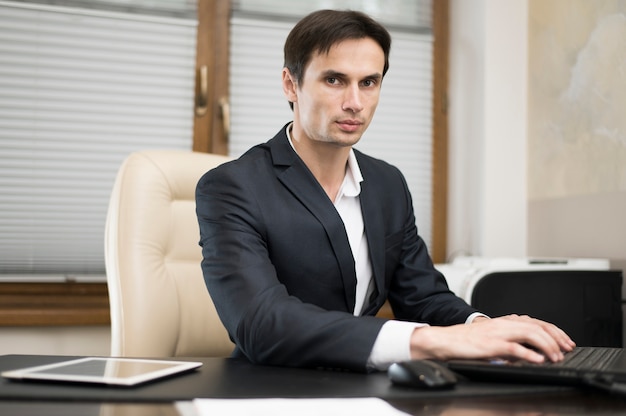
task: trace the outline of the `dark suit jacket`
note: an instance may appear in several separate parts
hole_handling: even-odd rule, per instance
[[[474,310],[450,292],[442,275],[434,269],[425,244],[417,233],[411,198],[405,181],[399,169],[354,150],[364,179],[360,198],[376,288],[360,317],[353,317],[356,281],[354,260],[343,223],[332,202],[290,145],[283,127],[272,140],[251,149],[239,159],[220,166],[204,175],[198,183],[196,199],[203,256],[202,266],[206,284],[221,318],[236,346],[235,355],[244,355],[253,362],[278,365],[344,368],[363,371],[377,335],[385,320],[373,317],[388,298],[397,319],[444,325],[463,323]]]

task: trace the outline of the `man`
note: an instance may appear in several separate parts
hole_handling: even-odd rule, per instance
[[[396,168],[353,149],[372,120],[388,64],[391,37],[383,27],[361,12],[324,10],[308,15],[293,28],[285,43],[285,64],[282,73],[283,91],[293,110],[293,121],[281,129],[272,140],[251,149],[240,158],[208,172],[198,183],[196,198],[203,253],[202,265],[205,281],[221,319],[236,345],[234,356],[244,356],[256,363],[290,366],[340,368],[358,371],[384,370],[394,361],[422,358],[475,358],[505,356],[540,362],[546,358],[557,361],[575,345],[563,331],[553,325],[527,317],[486,318],[450,292],[442,275],[435,270],[424,243],[417,233],[411,199],[404,178]],[[388,298],[397,320],[386,320],[374,316]]]

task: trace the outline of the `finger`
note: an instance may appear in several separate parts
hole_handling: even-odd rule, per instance
[[[494,338],[489,341],[489,347],[487,351],[484,351],[487,357],[498,357],[515,360],[520,360],[538,364],[543,363],[547,357],[536,349],[524,345],[516,341],[497,338]]]
[[[572,339],[563,331],[559,328],[550,324],[549,326],[543,327],[558,344],[561,350],[568,352],[573,350],[576,345]]]
[[[518,315],[512,314],[505,317],[506,319],[521,322],[533,323],[540,326],[558,344],[560,350],[567,352],[572,351],[576,344],[562,329],[555,325],[548,322],[531,317],[527,315]]]
[[[530,350],[535,349],[534,353],[545,355],[549,360],[555,362],[564,359],[561,349],[561,345],[554,335],[559,336],[559,330],[551,324],[526,316],[511,315],[504,317],[511,331],[508,340],[517,343],[523,348],[515,348],[514,352],[522,356],[516,355],[517,358],[527,359],[525,357],[530,355],[533,362],[537,362],[537,357],[530,354],[525,350]]]
[[[555,325],[544,321],[531,318],[533,322],[539,325],[558,345],[561,351],[570,352],[576,345],[574,342],[562,329]]]
[[[517,343],[510,343],[513,344],[509,346],[510,354],[512,357],[533,363],[543,363],[545,360],[545,355],[540,353],[537,351],[526,347],[521,344]]]

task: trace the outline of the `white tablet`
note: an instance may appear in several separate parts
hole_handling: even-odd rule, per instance
[[[7,379],[95,383],[125,386],[131,386],[195,369],[201,366],[200,362],[155,360],[151,359],[86,357],[52,364],[5,371],[0,374]]]

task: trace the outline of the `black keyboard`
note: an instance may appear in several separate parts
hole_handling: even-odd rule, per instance
[[[579,347],[565,354],[565,358],[561,362],[553,363],[549,363],[550,366],[569,369],[584,370],[604,370],[608,368],[616,356],[620,354],[622,350],[618,348],[588,347]]]

